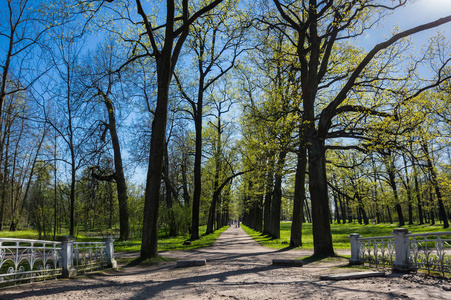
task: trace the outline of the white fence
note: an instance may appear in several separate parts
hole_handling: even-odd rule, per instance
[[[61,244],[60,242],[33,240],[5,238],[0,238],[0,284],[5,285],[5,284],[26,281],[32,279],[37,280],[41,280],[62,275]]]
[[[57,241],[30,240],[24,239],[0,238],[0,287],[4,287],[16,284],[21,284],[36,281],[59,277],[74,277],[79,272],[107,267],[118,267],[114,258],[113,238],[105,238],[103,242],[91,243],[78,243],[72,238],[66,236]]]
[[[351,246],[351,255],[350,264],[366,263],[376,266],[388,266],[398,271],[425,270],[429,272],[451,273],[451,232],[443,232],[416,234],[410,234],[407,229],[401,228],[394,230],[391,236],[364,238],[357,234],[350,234]]]

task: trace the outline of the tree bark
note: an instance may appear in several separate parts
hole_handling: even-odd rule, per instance
[[[282,196],[282,192],[281,185],[282,187],[283,170],[286,156],[287,152],[285,151],[281,151],[276,165],[276,172],[274,176],[275,178],[274,185],[273,198],[271,204],[271,229],[270,233],[272,237],[276,239],[280,238],[280,220],[281,210]]]
[[[274,159],[272,155],[269,158],[269,160],[268,169],[266,179],[265,190],[266,192],[264,197],[263,226],[263,233],[267,234],[271,234],[271,203],[273,198],[274,176]]]
[[[440,219],[443,223],[443,228],[448,228],[449,224],[447,216],[443,202],[441,191],[439,185],[438,186],[437,176],[431,157],[426,143],[422,143],[422,147],[426,157],[427,161],[428,169],[430,174],[431,182],[434,187],[436,194],[439,207],[439,217]]]
[[[104,101],[108,114],[109,122],[108,127],[110,134],[113,147],[115,171],[114,177],[115,179],[118,196],[119,208],[120,232],[119,240],[128,240],[130,236],[129,218],[128,199],[126,181],[124,173],[120,145],[118,136],[117,131],[115,113],[114,107],[112,101],[105,95],[103,95]]]
[[[307,159],[307,155],[305,147],[302,145],[300,145],[298,155],[295,182],[295,187],[293,203],[293,211],[290,244],[291,247],[298,247],[302,246],[302,222],[304,218],[304,214],[303,210],[305,198],[305,179]]]
[[[419,219],[419,224],[422,225],[424,224],[423,213],[421,196],[418,179],[418,175],[416,165],[417,164],[413,163],[414,179],[415,190],[415,194],[417,202],[417,206]]]
[[[328,191],[326,173],[326,168],[325,147],[324,140],[322,140],[317,137],[311,137],[308,149],[309,167],[309,189],[312,201],[312,214],[313,228],[314,250],[315,255],[333,256],[334,254],[329,218],[330,211],[329,206]]]
[[[199,225],[200,203],[201,192],[202,186],[201,171],[202,149],[202,100],[198,100],[198,110],[196,114],[195,121],[196,138],[195,141],[195,150],[194,173],[194,186],[192,214],[191,240],[199,239]]]
[[[152,129],[151,144],[149,156],[149,162],[145,195],[145,200],[143,226],[143,231],[141,249],[141,258],[144,259],[158,257],[158,221],[160,198],[160,185],[162,177],[163,161],[163,156],[166,144],[166,130],[168,109],[169,86],[171,79],[172,71],[171,56],[171,52],[165,50],[157,60],[157,69],[158,91],[157,102],[154,119],[152,123]],[[164,45],[172,50],[172,42],[171,45]]]
[[[404,226],[405,224],[402,209],[400,202],[396,183],[395,178],[395,168],[391,154],[391,151],[388,151],[388,154],[385,154],[387,159],[385,162],[387,170],[387,172],[389,176],[389,184],[392,189],[394,197],[395,205],[395,207],[398,217],[399,226]]]

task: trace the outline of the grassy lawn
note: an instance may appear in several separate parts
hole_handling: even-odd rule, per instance
[[[200,239],[191,241],[191,245],[183,245],[184,241],[189,240],[191,236],[187,234],[175,237],[165,237],[164,234],[159,238],[158,251],[183,250],[195,249],[198,248],[212,246],[215,241],[222,232],[226,230],[229,226],[225,226],[211,234],[207,235],[205,234],[206,230],[206,226],[200,226],[199,229]],[[0,238],[9,238],[32,239],[38,239],[38,235],[37,231],[31,230],[27,230],[23,231],[0,231]],[[141,240],[132,240],[128,241],[114,241],[115,252],[120,252],[124,251],[128,252],[135,251],[139,251],[141,246]],[[95,238],[82,235],[78,235],[75,241],[100,241],[102,238]]]
[[[188,234],[175,237],[160,237],[158,243],[158,251],[185,250],[195,249],[199,248],[212,246],[215,241],[221,233],[225,231],[229,226],[225,226],[215,231],[211,234],[207,235],[205,234],[206,230],[206,226],[200,226],[199,229],[200,239],[191,241],[191,245],[183,245],[184,241],[190,240],[190,235]],[[128,252],[135,251],[139,251],[141,246],[141,240],[133,240],[129,241],[115,241],[114,244],[115,248],[115,252],[120,252],[124,251]]]
[[[27,230],[7,231],[0,231],[0,238],[9,238],[28,239],[38,239],[38,235],[37,231],[33,230],[29,229],[31,230]]]
[[[334,249],[350,249],[349,235],[352,233],[358,233],[363,237],[387,236],[390,235],[394,228],[398,228],[399,226],[392,224],[360,225],[358,224],[331,224],[332,240],[333,238]],[[291,233],[291,222],[281,222],[280,234],[281,238],[279,239],[273,239],[270,237],[243,225],[243,229],[253,238],[264,246],[278,249],[288,247]],[[403,227],[414,233],[439,232],[444,232],[443,226],[439,225],[435,226],[427,225],[407,225]],[[302,239],[303,245],[302,249],[313,249],[312,223],[304,223],[302,227],[303,234]]]

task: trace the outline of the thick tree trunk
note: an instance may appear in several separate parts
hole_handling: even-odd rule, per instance
[[[149,165],[147,175],[143,224],[143,229],[141,249],[141,258],[145,259],[158,257],[158,221],[160,198],[160,185],[162,177],[163,161],[163,156],[166,144],[166,131],[168,107],[168,103],[169,85],[172,73],[171,58],[171,53],[166,52],[157,60],[158,88],[158,93],[154,119],[152,123],[152,130],[151,143],[149,157]]]
[[[302,246],[302,222],[304,218],[304,214],[303,210],[305,198],[305,179],[306,171],[307,155],[305,147],[302,144],[299,148],[297,164],[295,183],[294,197],[293,202],[293,211],[290,244],[291,247],[298,247]]]
[[[197,103],[197,108],[194,112],[195,134],[196,137],[195,142],[195,150],[194,173],[194,192],[193,196],[192,217],[191,239],[199,239],[199,226],[200,202],[202,187],[202,171],[201,167],[202,159],[202,130],[203,108],[203,100],[204,76],[202,72],[202,66],[200,66],[201,74],[199,82],[199,89]]]
[[[195,150],[194,173],[194,187],[192,211],[192,220],[191,235],[191,239],[199,239],[199,222],[200,204],[201,190],[202,186],[201,175],[201,170],[202,148],[202,120],[195,120],[196,135]]]
[[[325,146],[324,141],[316,137],[310,137],[310,143],[308,148],[309,168],[309,189],[311,197],[312,205],[313,236],[314,242],[314,255],[334,256],[334,253],[329,218],[330,213],[326,172]]]

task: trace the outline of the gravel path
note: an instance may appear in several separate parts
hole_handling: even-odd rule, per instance
[[[183,260],[194,259],[207,259],[207,265],[199,267],[175,268],[176,262],[171,261],[152,266],[125,266],[119,271],[108,271],[81,276],[76,279],[48,281],[0,291],[0,299],[174,299],[351,299],[451,299],[451,281],[429,277],[423,275],[387,273],[387,277],[337,281],[320,280],[320,275],[350,272],[356,271],[345,267],[348,261],[344,259],[331,262],[316,262],[307,264],[302,267],[280,267],[271,265],[272,259],[291,259],[311,255],[311,251],[303,250],[293,250],[287,251],[264,248],[254,241],[240,228],[231,227],[218,238],[213,247],[187,251],[174,251],[163,253],[161,255]]]

